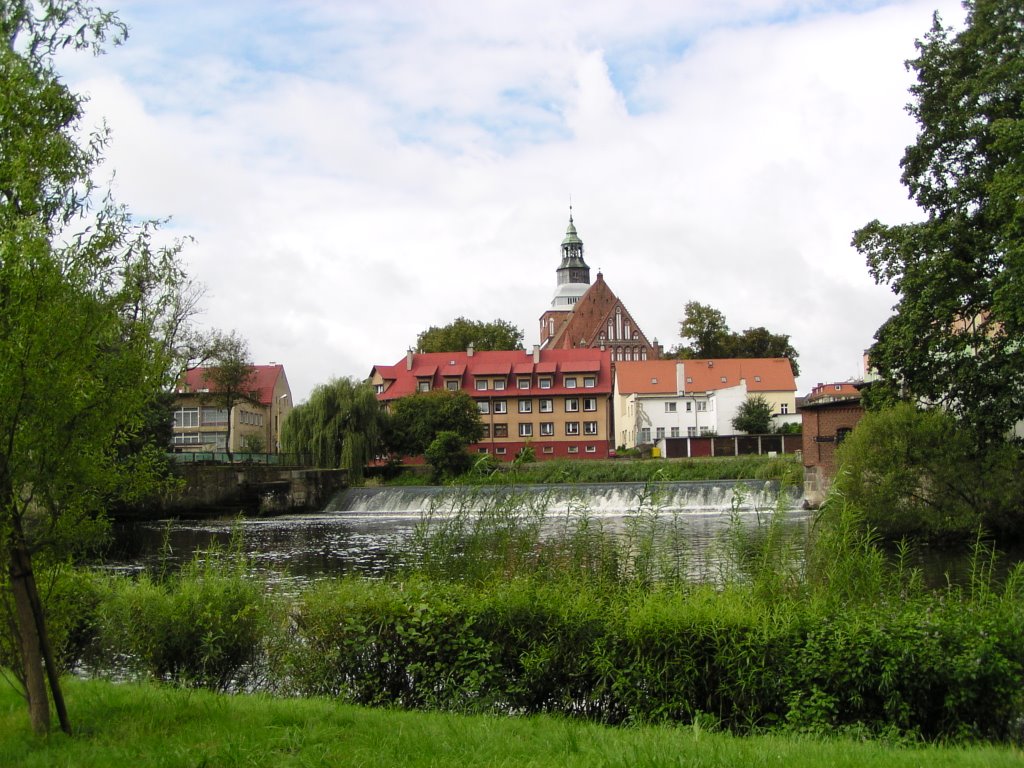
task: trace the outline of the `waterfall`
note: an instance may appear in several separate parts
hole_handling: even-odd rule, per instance
[[[775,509],[780,492],[779,481],[728,480],[724,481],[690,481],[516,485],[512,486],[410,486],[351,488],[341,492],[332,499],[324,512],[393,513],[406,514],[429,511],[433,506],[469,499],[501,497],[520,493],[530,502],[544,501],[551,512],[563,511],[571,507],[585,506],[591,514],[614,516],[635,512],[641,506],[666,512],[719,513],[729,510],[735,505],[742,511]],[[796,507],[799,502],[799,489],[782,490],[786,507]]]

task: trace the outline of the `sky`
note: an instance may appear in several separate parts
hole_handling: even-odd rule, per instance
[[[106,123],[112,133],[102,177],[137,217],[166,219],[163,238],[189,238],[183,256],[188,273],[206,290],[197,324],[243,335],[255,363],[283,363],[296,403],[336,376],[367,377],[373,365],[398,362],[423,330],[456,319],[505,320],[523,329],[527,349],[539,341],[539,317],[551,303],[570,206],[593,278],[599,269],[646,335],[672,348],[688,300],[719,308],[734,332],[757,326],[788,335],[799,354],[798,391],[860,376],[862,355],[897,299],[887,286],[876,286],[851,242],[852,232],[875,218],[891,225],[922,218],[899,181],[901,156],[918,129],[905,110],[912,76],[904,66],[938,10],[944,23],[960,27],[964,16],[958,0],[566,0],[289,0],[123,0],[113,7],[130,27],[128,42],[97,58],[83,53],[62,55],[58,68],[71,88],[88,97],[86,125]]]

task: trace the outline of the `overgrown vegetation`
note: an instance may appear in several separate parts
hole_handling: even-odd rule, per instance
[[[179,575],[134,578],[101,574],[73,582],[82,598],[61,603],[75,609],[53,618],[67,640],[61,657],[98,675],[157,680],[178,685],[333,698],[355,704],[479,713],[520,714],[556,713],[607,724],[673,723],[750,734],[767,730],[925,740],[1020,741],[1024,691],[1024,568],[1016,567],[1002,584],[991,580],[991,553],[980,546],[970,582],[930,593],[904,558],[890,564],[850,507],[833,503],[809,527],[790,522],[785,507],[762,510],[751,520],[737,513],[705,561],[690,552],[686,516],[666,510],[653,485],[621,527],[612,529],[580,503],[553,515],[543,499],[527,504],[511,489],[501,493],[465,490],[441,497],[402,556],[406,569],[385,581],[354,578],[319,582],[284,597],[255,582],[237,555],[204,555]]]

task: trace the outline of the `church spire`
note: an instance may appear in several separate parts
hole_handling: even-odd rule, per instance
[[[590,284],[590,270],[584,259],[584,247],[575,227],[572,208],[570,203],[569,222],[565,236],[561,244],[561,262],[556,270],[557,284],[555,295],[551,305],[553,309],[571,307],[586,291]]]

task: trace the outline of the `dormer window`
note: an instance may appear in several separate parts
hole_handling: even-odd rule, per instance
[[[475,389],[479,391],[486,391],[488,388],[488,381],[485,379],[477,379],[475,382]]]

